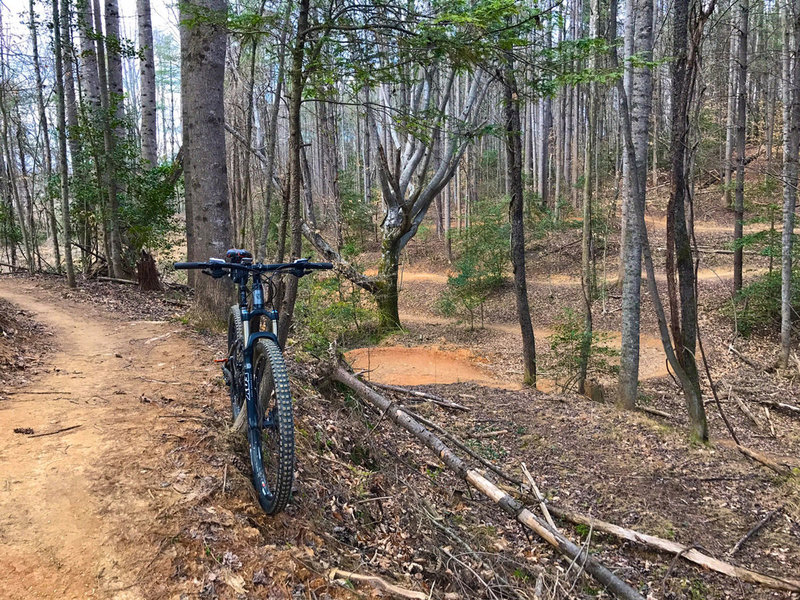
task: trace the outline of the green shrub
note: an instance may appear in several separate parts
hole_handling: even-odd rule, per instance
[[[749,335],[755,330],[776,330],[780,328],[781,310],[781,271],[777,269],[762,276],[755,281],[745,286],[723,308],[723,314],[734,320],[739,333],[745,336]],[[796,316],[800,311],[800,268],[795,268],[793,272],[791,296],[792,309]]]
[[[447,316],[463,315],[469,318],[470,328],[474,328],[475,315],[478,309],[483,322],[483,305],[491,293],[502,285],[504,275],[509,259],[509,225],[506,221],[502,205],[498,203],[482,202],[475,207],[472,224],[461,232],[451,232],[454,252],[458,257],[455,263],[456,274],[448,279],[447,287],[440,298],[438,305],[441,312]]]
[[[584,338],[584,330],[583,317],[570,308],[565,308],[553,324],[554,332],[550,339],[550,353],[546,356],[545,367],[559,389],[565,391],[575,389],[580,372],[580,353]],[[587,377],[595,376],[610,375],[618,372],[618,366],[611,364],[610,359],[618,356],[619,351],[608,344],[610,336],[593,330],[588,359]]]
[[[338,276],[324,277],[306,277],[301,280],[295,313],[295,336],[301,343],[304,349],[315,354],[320,354],[326,351],[330,343],[336,341],[341,347],[352,347],[374,342],[377,329],[377,314],[370,299],[365,297],[361,290]]]

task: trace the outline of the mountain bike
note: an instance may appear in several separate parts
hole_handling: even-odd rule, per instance
[[[331,263],[313,263],[304,258],[288,263],[268,264],[254,263],[250,251],[230,248],[226,253],[226,260],[212,258],[207,262],[174,262],[175,269],[198,269],[214,278],[229,277],[237,287],[238,302],[231,306],[228,317],[227,356],[222,362],[223,377],[230,390],[233,430],[247,431],[253,483],[261,506],[267,514],[278,514],[286,507],[291,495],[294,472],[294,429],[292,400],[286,368],[278,337],[278,312],[273,305],[275,294],[274,277],[279,274],[289,274],[299,278],[315,270],[333,269]],[[247,287],[252,280],[252,289]]]

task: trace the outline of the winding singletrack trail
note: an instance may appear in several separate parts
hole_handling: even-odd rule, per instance
[[[0,597],[9,599],[54,598],[141,598],[140,582],[151,558],[158,554],[157,517],[160,510],[175,500],[173,491],[158,481],[171,478],[164,470],[163,440],[187,426],[163,417],[166,411],[204,402],[203,383],[213,378],[208,349],[169,322],[131,321],[95,306],[60,298],[30,282],[17,279],[0,279],[0,296],[33,314],[53,335],[56,347],[39,374],[17,389],[0,390]],[[13,433],[13,428],[33,428],[36,435],[74,426],[78,428],[39,437]]]

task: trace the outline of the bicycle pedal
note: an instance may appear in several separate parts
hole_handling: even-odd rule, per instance
[[[215,363],[226,363],[228,362],[228,358],[216,358],[212,360]]]

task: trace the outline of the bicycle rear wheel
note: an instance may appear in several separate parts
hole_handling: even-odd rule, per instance
[[[258,339],[254,349],[253,370],[254,403],[248,403],[248,411],[255,410],[257,427],[248,426],[248,436],[253,474],[253,482],[263,510],[268,514],[275,514],[283,510],[290,499],[294,472],[294,430],[292,401],[285,364],[280,348],[274,340],[267,338]]]
[[[244,368],[244,337],[241,310],[237,304],[230,307],[228,322],[228,334],[227,338],[228,356],[225,365],[226,375],[230,389],[230,397],[233,423],[236,423],[245,401]],[[239,422],[243,426],[244,420],[240,418]]]

